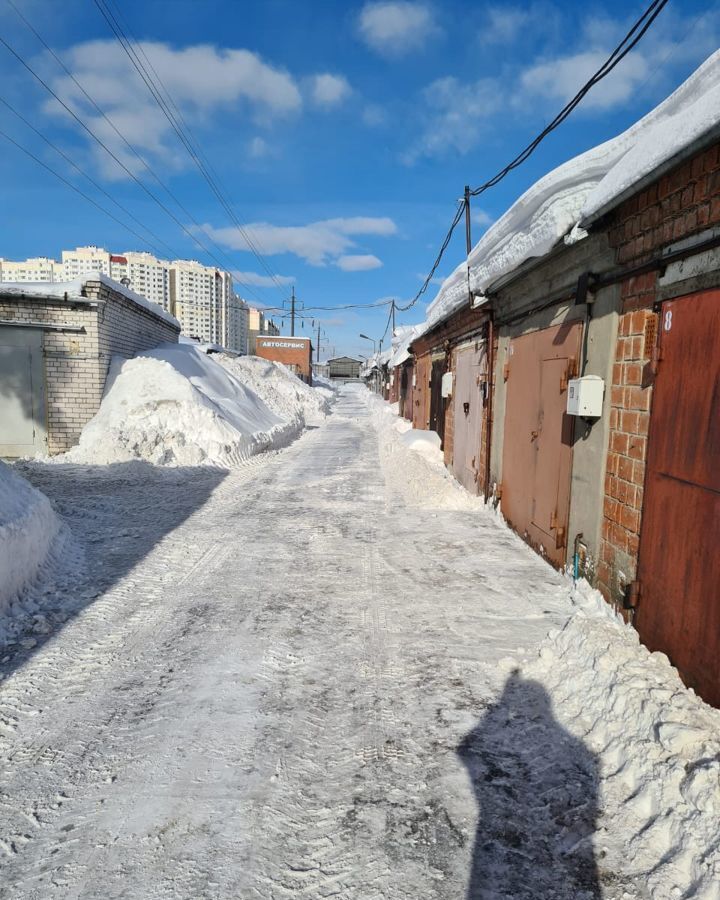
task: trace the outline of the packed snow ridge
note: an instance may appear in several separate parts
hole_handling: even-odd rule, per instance
[[[585,236],[583,229],[621,199],[624,193],[662,165],[672,161],[681,151],[717,128],[720,117],[720,51],[717,51],[667,99],[623,133],[563,164],[540,179],[519,198],[500,219],[489,228],[472,250],[468,261],[463,261],[445,281],[428,308],[427,320],[418,330],[423,333],[453,313],[468,300],[468,263],[470,268],[470,290],[481,295],[528,259],[545,256],[563,237],[571,242]]]
[[[197,344],[166,344],[131,359],[114,359],[108,378],[106,392],[97,415],[84,427],[78,446],[54,460],[58,462],[105,464],[140,459],[159,465],[206,465],[230,467],[260,452],[285,446],[307,425],[323,419],[329,410],[328,401],[282,365],[254,358],[237,358],[222,354],[207,355]]]
[[[14,472],[4,463],[0,461],[0,614],[5,614],[13,600],[36,579],[47,557],[60,526],[59,522],[47,498]]]

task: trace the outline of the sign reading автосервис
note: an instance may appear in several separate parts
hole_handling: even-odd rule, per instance
[[[303,347],[307,342],[308,339],[303,339],[301,338],[294,341],[288,340],[276,340],[256,339],[256,344],[263,347],[280,348],[288,348],[295,349]]]

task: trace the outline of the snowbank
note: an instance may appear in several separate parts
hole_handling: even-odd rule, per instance
[[[601,768],[601,797],[607,834],[598,834],[596,840],[611,844],[615,835],[622,836],[623,844],[618,848],[629,876],[638,875],[655,900],[686,897],[708,900],[720,896],[720,850],[718,826],[720,819],[720,711],[710,708],[685,686],[663,653],[651,653],[639,643],[638,633],[615,615],[599,594],[582,582],[576,594],[578,610],[561,632],[551,635],[540,650],[539,658],[523,669],[523,674],[541,682],[551,695],[557,717],[567,729],[598,755]]]
[[[141,459],[160,465],[204,465],[231,466],[261,451],[286,445],[301,430],[302,424],[298,418],[288,421],[273,412],[241,379],[196,346],[185,344],[167,344],[129,360],[115,359],[112,364],[105,395],[98,413],[84,428],[78,446],[54,460],[91,464],[105,464]]]
[[[545,255],[566,235],[570,241],[582,236],[582,227],[620,199],[623,193],[707,133],[717,129],[720,118],[720,51],[717,51],[667,99],[623,133],[565,163],[543,177],[521,196],[499,220],[487,230],[470,254],[470,288],[482,294],[501,278],[512,272],[528,259]],[[423,333],[467,302],[467,262],[463,261],[445,281],[429,306],[427,320],[419,330]]]
[[[405,447],[419,454],[428,462],[436,467],[444,467],[444,458],[441,449],[441,441],[437,432],[412,428],[409,422],[402,422],[409,427],[403,429],[399,441]],[[397,409],[392,413],[397,416]]]
[[[51,545],[59,530],[59,522],[47,498],[0,461],[0,613],[5,613],[13,600],[35,580],[48,555]]]
[[[312,425],[320,424],[330,411],[329,403],[320,393],[303,382],[283,364],[253,356],[237,357],[222,354],[215,357],[225,368],[258,395],[271,411],[284,420],[295,423],[301,429],[305,424]]]

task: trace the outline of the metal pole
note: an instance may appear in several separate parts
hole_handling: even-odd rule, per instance
[[[316,363],[319,364],[320,362],[320,337],[321,327],[318,323],[317,337],[316,358]]]
[[[393,298],[391,307],[392,325],[392,332],[391,337],[395,337],[395,302]]]
[[[294,286],[292,287],[291,304],[291,336],[295,336],[295,299]]]
[[[470,187],[466,185],[464,191],[465,226],[466,236],[467,272],[467,282],[469,301],[472,306],[472,295],[470,287],[470,266],[469,259],[472,248],[471,227],[470,196]]]

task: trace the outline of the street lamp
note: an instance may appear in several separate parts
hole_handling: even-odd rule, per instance
[[[359,334],[360,337],[369,341],[372,342],[373,346],[373,351],[375,354],[376,350],[376,341],[368,336],[364,334]]]

